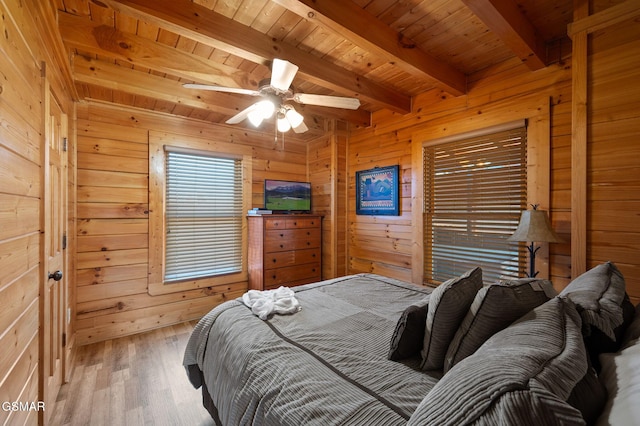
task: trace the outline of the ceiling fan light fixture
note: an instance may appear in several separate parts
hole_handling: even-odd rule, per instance
[[[273,102],[270,100],[262,100],[256,104],[257,110],[261,115],[262,119],[267,119],[271,118],[275,110],[275,106]]]
[[[300,126],[304,119],[304,117],[294,109],[294,108],[287,105],[285,116],[292,128],[296,128]]]
[[[282,116],[277,119],[277,128],[279,132],[283,133],[288,131],[291,129],[291,125],[289,121],[285,118],[287,117]]]
[[[259,127],[263,120],[263,116],[260,110],[259,109],[255,109],[249,113],[247,117],[248,119],[254,127]]]
[[[309,130],[309,128],[305,125],[304,121],[297,126],[292,128],[295,133],[303,133]]]

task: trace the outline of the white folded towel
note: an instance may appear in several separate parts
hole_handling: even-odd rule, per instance
[[[261,291],[257,290],[250,290],[242,295],[243,304],[251,308],[253,314],[257,315],[261,320],[266,320],[271,313],[286,314],[290,314],[295,313],[301,310],[299,303],[295,297],[294,291],[287,287],[282,286],[277,289]]]

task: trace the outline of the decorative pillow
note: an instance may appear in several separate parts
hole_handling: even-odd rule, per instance
[[[459,277],[448,280],[436,288],[431,294],[426,321],[423,348],[421,353],[422,359],[421,370],[442,370],[446,353],[450,343],[482,284],[482,270],[478,267],[466,272]]]
[[[584,337],[585,345],[596,371],[600,371],[599,355],[602,353],[608,353],[617,352],[620,348],[626,330],[633,320],[635,309],[626,293],[622,303],[623,323],[613,330],[615,338],[613,341],[610,337],[597,328],[592,327],[591,332],[588,336]]]
[[[489,338],[477,351],[454,366],[432,389],[421,402],[409,420],[408,425],[512,424],[525,425],[548,424],[584,424],[580,411],[570,405],[567,401],[577,383],[584,377],[588,367],[587,357],[582,340],[580,317],[572,302],[556,297],[531,311],[510,326]]]
[[[631,322],[627,328],[623,337],[620,350],[622,350],[636,343],[636,340],[640,339],[640,303],[634,309],[634,315]]]
[[[476,295],[470,308],[463,320],[447,350],[444,366],[445,373],[458,362],[474,353],[486,340],[497,332],[505,328],[528,312],[557,295],[550,281],[531,278],[502,281],[496,284],[480,289]]]
[[[412,357],[421,353],[424,337],[425,325],[430,296],[429,294],[422,300],[406,308],[401,315],[398,321],[391,340],[390,349],[388,359],[396,361]]]
[[[573,390],[567,401],[572,406],[580,411],[585,422],[589,425],[593,425],[602,411],[607,399],[607,391],[604,385],[599,379],[597,374],[593,367],[589,365],[587,372],[583,378],[578,383]]]
[[[591,335],[592,329],[596,328],[602,332],[610,339],[616,341],[614,329],[623,323],[623,311],[622,306],[625,295],[625,281],[623,276],[616,266],[610,262],[606,262],[595,267],[574,279],[559,295],[570,299],[577,307],[583,322],[583,332],[585,337]]]

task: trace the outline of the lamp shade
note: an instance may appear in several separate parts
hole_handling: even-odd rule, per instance
[[[262,113],[259,109],[255,109],[248,113],[248,118],[252,125],[256,127],[260,126],[263,120],[263,115]]]
[[[519,224],[513,235],[512,235],[506,239],[510,241],[527,242],[551,242],[555,243],[562,242],[562,239],[555,233],[551,227],[549,218],[546,211],[534,209],[535,210],[526,210],[522,212]]]
[[[283,116],[284,117],[279,117],[277,120],[277,128],[279,132],[283,133],[288,131],[292,128],[288,120]]]
[[[292,128],[295,128],[299,126],[303,121],[303,116],[294,109],[291,107],[292,108],[287,108],[285,115],[290,124]]]

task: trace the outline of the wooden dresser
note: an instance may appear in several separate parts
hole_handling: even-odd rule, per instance
[[[321,280],[321,231],[322,217],[317,215],[291,215],[272,215],[248,216],[248,257],[249,289],[262,290],[274,289],[283,286],[289,287],[314,282]]]

